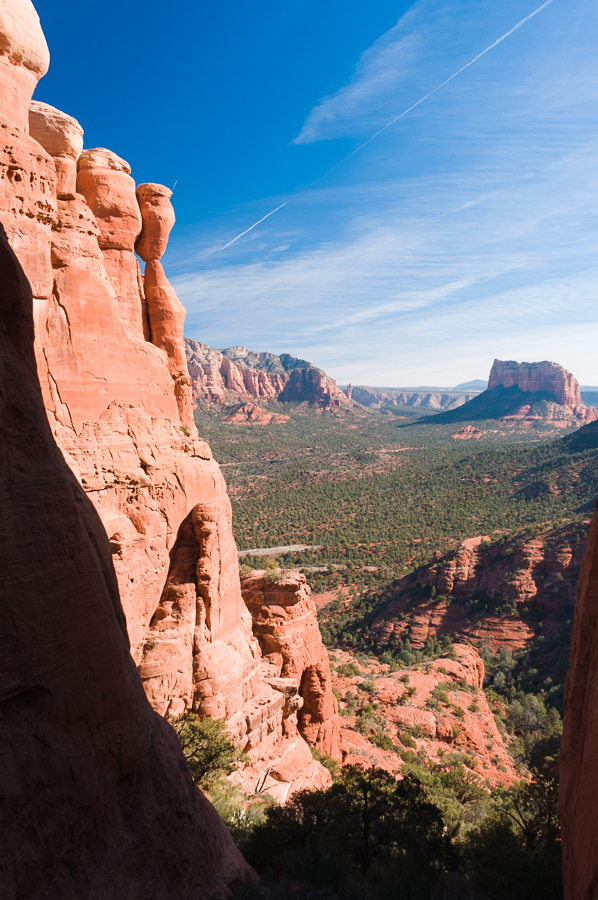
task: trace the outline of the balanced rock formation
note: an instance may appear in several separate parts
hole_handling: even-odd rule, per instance
[[[303,402],[320,409],[351,408],[352,402],[337,385],[336,381],[308,362],[285,354],[279,356],[265,352],[253,352],[244,347],[232,347],[222,351],[215,350],[197,341],[185,338],[185,346],[189,371],[192,381],[194,398],[220,404],[238,403],[239,398],[275,399],[281,402]]]
[[[251,874],[214,809],[193,784],[178,740],[168,723],[150,708],[132,659],[109,544],[98,514],[63,459],[51,432],[35,366],[32,291],[0,225],[0,576],[2,663],[0,670],[0,753],[4,778],[0,815],[0,882],[5,900],[36,897],[46,900],[69,900],[148,896],[161,900],[211,897],[225,892],[228,881]]]
[[[263,571],[257,570],[242,579],[243,598],[253,618],[253,631],[259,642],[264,658],[274,666],[279,677],[296,679],[303,702],[299,715],[299,730],[308,742],[318,747],[321,752],[337,759],[341,758],[339,719],[337,713],[337,704],[332,689],[328,654],[323,644],[317,620],[317,611],[304,575],[297,572],[284,573],[283,577],[274,580]]]
[[[563,857],[564,900],[594,900],[598,881],[598,781],[596,773],[596,751],[598,736],[598,515],[596,511],[591,524],[586,552],[583,561],[579,581],[565,694],[565,710],[560,765],[560,793]]]

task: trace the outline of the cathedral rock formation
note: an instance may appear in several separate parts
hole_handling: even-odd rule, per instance
[[[0,582],[2,662],[0,669],[0,752],[2,777],[0,881],[5,899],[38,898],[45,900],[119,900],[124,897],[184,898],[196,900],[224,893],[230,880],[250,873],[214,809],[193,784],[177,739],[169,724],[150,708],[132,659],[109,544],[96,511],[63,459],[49,427],[36,369],[31,289],[0,225]]]
[[[0,151],[0,218],[32,288],[36,360],[44,405],[53,436],[74,476],[91,501],[107,534],[134,661],[139,665],[150,701],[162,715],[191,710],[225,717],[239,742],[252,750],[256,767],[272,768],[276,759],[288,759],[277,771],[283,796],[294,786],[329,778],[297,732],[291,753],[288,744],[300,695],[286,683],[273,688],[240,593],[238,565],[225,482],[207,444],[199,439],[192,415],[191,385],[183,342],[184,310],[168,282],[160,261],[175,219],[168,188],[154,184],[135,186],[128,163],[106,148],[83,149],[83,131],[77,120],[55,108],[29,99],[37,81],[48,67],[48,52],[37,16],[29,0],[5,0],[0,10],[0,88],[0,119],[3,141]],[[135,251],[146,263],[142,276]]]
[[[565,711],[560,766],[560,780],[564,889],[565,900],[595,900],[598,890],[598,777],[596,763],[596,749],[598,745],[598,513],[595,512],[590,529],[587,548],[582,564],[575,608],[573,631],[565,695]]]

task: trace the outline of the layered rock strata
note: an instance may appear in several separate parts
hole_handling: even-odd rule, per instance
[[[382,408],[386,406],[408,406],[416,408],[439,410],[450,410],[458,408],[476,396],[478,392],[471,392],[432,390],[431,391],[390,389],[359,385],[351,387],[351,397],[361,405],[371,408]]]
[[[220,404],[233,404],[241,398],[251,397],[262,400],[278,400],[282,402],[303,402],[322,409],[349,408],[352,404],[333,379],[309,363],[286,354],[279,356],[269,353],[255,353],[244,347],[232,347],[223,351],[215,350],[197,341],[185,338],[185,345],[194,398],[201,399]]]
[[[51,434],[35,365],[32,291],[0,225],[0,585],[2,660],[0,671],[0,749],[3,783],[0,811],[0,879],[3,897],[69,900],[148,896],[161,900],[210,897],[225,893],[228,881],[251,874],[214,809],[192,783],[178,740],[169,725],[150,708],[132,659],[109,544],[97,512],[65,462]]]
[[[568,672],[565,693],[565,710],[560,762],[560,796],[563,854],[563,876],[565,900],[593,900],[596,896],[598,880],[598,782],[596,766],[596,750],[598,740],[598,513],[594,512],[579,579]]]
[[[339,719],[337,713],[337,704],[332,689],[328,653],[323,644],[317,620],[317,611],[304,575],[297,572],[289,572],[274,580],[263,571],[257,570],[242,580],[242,594],[253,620],[253,631],[259,642],[264,658],[275,667],[277,676],[296,679],[303,702],[298,721],[299,730],[306,740],[317,747],[323,753],[340,760],[341,756]]]
[[[292,702],[269,684],[261,667],[261,656],[241,594],[230,507],[224,480],[207,444],[199,440],[193,420],[191,388],[183,342],[184,310],[167,280],[160,262],[174,221],[169,189],[152,183],[136,187],[128,163],[107,148],[83,149],[83,131],[74,118],[44,103],[29,103],[36,81],[46,69],[43,33],[29,0],[10,0],[2,38],[12,69],[25,71],[0,85],[9,92],[0,103],[0,123],[5,139],[0,158],[0,217],[33,286],[36,360],[48,422],[67,463],[96,509],[107,534],[134,661],[140,663],[148,695],[158,712],[168,716],[189,709],[227,719],[239,742],[254,752],[256,763],[289,755],[288,739],[295,741],[295,765],[283,769],[295,782],[308,768],[316,778],[326,777],[293,724]],[[147,264],[142,276],[135,250]]]

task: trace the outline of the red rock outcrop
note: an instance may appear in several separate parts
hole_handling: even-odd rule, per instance
[[[598,722],[598,515],[595,511],[580,574],[574,618],[572,639],[565,694],[565,710],[560,762],[561,827],[563,851],[563,875],[565,900],[593,900],[596,896],[598,880],[598,785],[597,770]]]
[[[454,649],[455,659],[441,658],[429,664],[391,672],[386,665],[373,661],[359,663],[346,651],[334,651],[333,662],[340,669],[332,677],[335,689],[341,697],[342,735],[346,747],[344,758],[346,764],[367,762],[397,772],[404,765],[400,753],[408,749],[424,754],[431,762],[440,762],[445,754],[459,754],[468,769],[478,776],[483,785],[510,784],[517,776],[483,691],[484,664],[476,650],[469,645],[455,644]],[[361,729],[357,730],[358,718],[350,713],[349,703],[355,707],[374,703],[376,720],[361,722]],[[370,740],[377,728],[378,721],[380,730],[393,742],[393,749],[383,750]],[[342,666],[349,664],[360,674],[342,675]],[[361,686],[367,680],[370,689],[366,692]]]
[[[289,421],[290,416],[280,415],[276,415],[261,407],[251,403],[243,403],[232,408],[222,420],[226,424],[234,424],[249,425],[256,424],[260,425],[277,424],[283,424]]]
[[[33,103],[30,115],[31,138],[23,112],[42,68],[22,77],[23,90],[1,109],[14,118],[0,119],[5,138],[1,164],[0,215],[10,232],[9,237],[34,287],[35,349],[47,418],[65,460],[97,510],[108,536],[134,661],[140,663],[149,697],[163,715],[193,708],[202,713],[226,716],[232,730],[254,753],[256,766],[289,754],[288,740],[294,741],[294,781],[310,770],[314,778],[327,778],[292,724],[292,712],[283,692],[268,685],[261,667],[259,647],[251,633],[251,620],[241,599],[237,556],[232,534],[230,506],[223,477],[206,444],[198,439],[191,408],[191,386],[183,345],[183,310],[159,263],[174,220],[168,188],[142,184],[137,195],[128,164],[105,147],[82,151],[82,129],[73,118],[45,104]],[[32,27],[31,46],[46,44],[29,0],[13,0],[15,15],[7,17],[5,44],[19,46],[23,22]],[[146,262],[145,276],[140,275],[135,246]],[[9,64],[16,69],[22,65],[17,55]]]
[[[251,874],[213,808],[193,784],[178,741],[171,727],[150,708],[132,660],[108,540],[94,507],[67,466],[51,434],[35,365],[32,291],[0,225],[0,577],[2,661],[0,672],[0,752],[5,777],[0,812],[0,880],[4,898],[42,897],[46,900],[97,900],[101,897],[208,898],[226,891],[226,882]]]
[[[284,402],[303,402],[322,409],[351,408],[352,402],[338,387],[334,380],[308,362],[283,354],[279,357],[270,353],[254,353],[243,347],[232,347],[223,351],[215,350],[197,341],[185,338],[185,345],[189,370],[193,386],[193,397],[221,404],[232,404],[241,397],[252,397],[265,400],[274,399]]]
[[[372,631],[381,639],[397,642],[407,637],[415,648],[421,649],[428,639],[451,634],[461,640],[480,641],[495,650],[503,646],[514,652],[527,647],[536,634],[536,622],[541,612],[544,635],[549,636],[560,628],[560,615],[564,604],[573,602],[585,546],[585,537],[575,529],[565,526],[547,530],[534,537],[527,535],[511,537],[504,542],[489,543],[480,536],[463,542],[458,549],[427,566],[414,575],[405,576],[397,582],[395,598],[373,624]],[[477,604],[481,596],[487,600],[481,611]],[[522,617],[519,613],[525,608],[531,615]]]
[[[297,572],[287,572],[274,580],[263,571],[257,570],[242,580],[242,594],[253,620],[253,631],[260,644],[263,655],[276,669],[278,676],[297,679],[303,706],[299,714],[299,730],[308,742],[318,747],[321,752],[340,760],[339,720],[337,714],[337,703],[332,691],[328,654],[323,644],[317,620],[317,610],[304,575]]]

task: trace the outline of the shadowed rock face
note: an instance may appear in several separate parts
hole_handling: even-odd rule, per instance
[[[176,736],[168,724],[150,708],[132,660],[109,545],[97,513],[66,464],[52,436],[43,403],[36,369],[31,289],[0,228],[0,584],[2,663],[0,670],[0,751],[2,779],[0,878],[3,897],[54,900],[109,900],[150,895],[158,900],[206,898],[225,889],[225,882],[249,872],[215,811],[193,785]]]
[[[568,673],[565,694],[565,712],[560,764],[560,786],[565,900],[593,900],[597,897],[598,873],[598,768],[596,764],[598,743],[598,515],[595,511],[590,529],[587,547],[582,564],[576,602]]]

